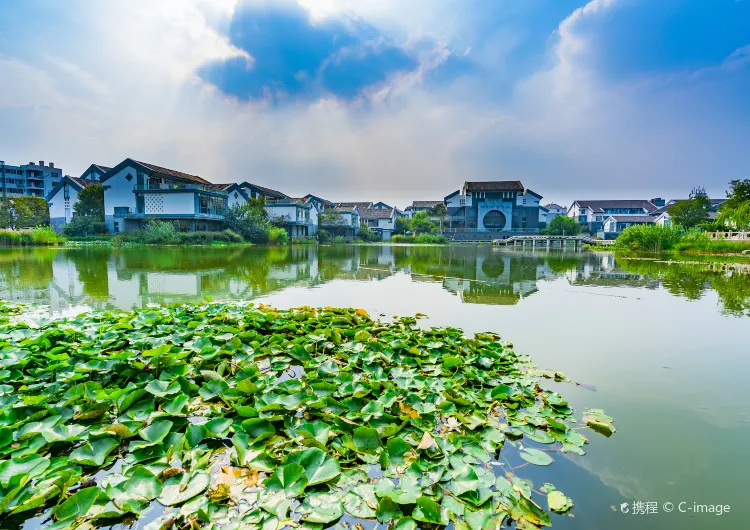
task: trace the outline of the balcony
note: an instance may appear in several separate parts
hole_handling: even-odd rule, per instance
[[[205,191],[227,195],[226,192],[214,189],[198,184],[181,184],[177,185],[173,184],[147,184],[143,185],[136,185],[132,188],[134,192],[154,192],[158,193],[171,192],[182,192]]]

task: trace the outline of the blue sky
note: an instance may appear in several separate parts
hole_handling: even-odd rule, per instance
[[[680,197],[699,184],[719,197],[730,179],[750,177],[750,0],[371,0],[114,0],[110,2],[33,0],[4,7],[0,23],[0,122],[0,158],[12,163],[49,159],[74,176],[93,162],[112,165],[129,156],[200,175],[216,182],[249,180],[296,195],[313,193],[336,200],[383,200],[403,207],[413,200],[439,199],[457,189],[464,180],[519,179],[550,201],[568,203],[574,199]]]

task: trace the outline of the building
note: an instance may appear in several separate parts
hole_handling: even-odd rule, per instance
[[[47,166],[43,160],[36,164],[32,162],[28,164],[19,166],[7,165],[4,161],[0,161],[0,189],[3,197],[15,197],[28,196],[45,198],[59,183],[63,177],[61,169],[55,167],[52,161]]]
[[[192,231],[219,230],[228,206],[229,194],[199,176],[193,175],[128,158],[107,172],[101,179],[104,190],[105,222],[109,231],[113,233],[144,228],[147,220],[156,219],[175,222],[181,230]]]
[[[519,181],[498,181],[472,182],[466,181],[461,189],[447,196],[444,201],[447,207],[449,220],[449,231],[459,233],[490,232],[502,237],[501,232],[536,232],[545,226],[546,216],[540,212],[540,202],[542,196],[528,189]]]
[[[326,206],[323,211],[327,214],[319,217],[319,225],[320,229],[325,230],[333,236],[342,236],[348,238],[356,237],[360,230],[359,207],[341,206],[334,204],[332,207]],[[334,211],[336,214],[327,215]]]
[[[709,199],[704,188],[693,188],[687,199],[683,199],[671,200],[651,213],[657,217],[656,224],[663,226],[671,226],[672,222],[669,213],[669,209],[679,203],[699,197],[707,197],[710,203],[708,214],[708,221],[714,221],[717,219],[720,206],[726,202],[726,198],[716,199]]]
[[[285,198],[266,200],[265,204],[265,208],[269,215],[269,218],[274,225],[282,227],[286,230],[290,238],[301,238],[314,236],[317,232],[318,224],[318,215],[319,211],[316,202],[305,197],[306,198]]]
[[[79,178],[80,179],[97,181],[101,181],[102,177],[112,168],[98,164],[92,164],[83,172]]]
[[[626,228],[637,225],[655,224],[658,216],[650,215],[608,215],[603,222],[603,229],[596,234],[603,239],[616,239],[622,232]]]
[[[374,232],[380,235],[383,241],[389,241],[395,230],[395,219],[399,216],[396,209],[392,207],[375,207],[373,204],[373,207],[365,208],[357,208],[359,213],[360,222]]]
[[[657,198],[650,200],[584,200],[574,201],[568,210],[567,216],[577,220],[585,230],[592,234],[604,231],[604,222],[610,216],[649,216],[665,203],[664,199]]]
[[[50,224],[57,233],[61,232],[63,227],[73,219],[74,207],[78,199],[78,194],[85,188],[90,186],[99,184],[99,180],[92,180],[65,176],[45,198],[49,205]]]
[[[415,214],[421,211],[428,212],[432,210],[437,206],[444,204],[444,201],[414,201],[411,205],[406,207],[403,213],[405,217],[411,218]]]
[[[545,221],[547,225],[555,218],[561,216],[567,216],[568,208],[559,205],[555,203],[550,203],[543,206],[546,211],[545,217]]]

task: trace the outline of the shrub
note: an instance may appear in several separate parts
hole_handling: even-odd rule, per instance
[[[349,241],[346,237],[339,235],[337,236],[336,236],[331,239],[331,243],[336,244],[341,244],[348,243]]]
[[[49,226],[50,222],[49,211],[49,207],[46,201],[40,197],[11,197],[0,199],[0,228],[33,228],[43,226]]]
[[[103,220],[89,216],[82,216],[76,215],[70,222],[63,226],[63,234],[70,237],[92,236],[102,234],[106,234],[107,228]]]
[[[264,243],[268,241],[268,233],[269,224],[267,212],[261,203],[252,203],[254,204],[236,205],[229,209],[225,216],[225,224],[226,228],[242,236],[245,241],[256,243]]]
[[[56,245],[64,243],[64,238],[55,233],[52,229],[48,227],[34,229],[30,231],[22,231],[0,230],[0,246],[6,247],[17,246],[39,246]]]
[[[311,238],[292,238],[291,242],[292,244],[303,245],[307,245],[316,244],[316,240]]]
[[[364,225],[360,225],[360,230],[358,236],[363,242],[375,242],[382,241],[382,235],[378,234],[371,230],[368,226]]]
[[[284,228],[273,226],[269,226],[267,229],[267,239],[268,243],[273,245],[278,244],[286,244],[290,241],[288,235]]]
[[[680,240],[682,233],[680,229],[673,227],[664,227],[657,225],[635,225],[624,229],[617,239],[615,245],[615,249],[634,251],[659,252],[667,251],[673,249]]]
[[[391,242],[395,243],[416,244],[446,244],[447,240],[444,236],[435,234],[421,234],[417,236],[394,235],[391,239]]]
[[[319,229],[317,234],[318,240],[321,243],[328,243],[331,241],[331,237],[332,237],[329,231],[323,229]]]
[[[444,236],[440,235],[432,234],[421,234],[416,236],[414,242],[418,244],[446,244],[447,240]]]
[[[581,226],[575,219],[565,216],[556,216],[544,229],[540,230],[543,235],[578,235],[581,231]]]

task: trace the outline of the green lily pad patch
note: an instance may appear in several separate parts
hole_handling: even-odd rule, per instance
[[[519,529],[550,525],[550,513],[568,513],[574,502],[547,482],[536,490],[531,482],[516,475],[506,462],[523,460],[517,469],[554,465],[559,450],[584,455],[585,426],[611,437],[615,420],[599,409],[586,409],[579,424],[569,403],[555,392],[544,389],[544,379],[569,382],[561,373],[540,369],[492,332],[467,337],[458,328],[420,328],[415,317],[376,322],[362,309],[300,307],[283,311],[262,305],[209,303],[137,310],[96,312],[28,325],[13,317],[19,308],[0,304],[0,362],[0,519],[20,524],[32,517],[55,530],[117,525],[151,530],[212,528],[274,530],[290,527],[319,530],[358,520],[380,521],[397,530],[453,525],[459,530],[491,530],[515,523]]]

